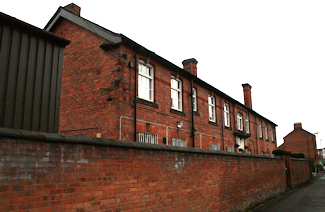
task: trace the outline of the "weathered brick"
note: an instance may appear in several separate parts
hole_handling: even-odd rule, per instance
[[[92,211],[105,210],[120,211],[205,211],[225,211],[244,210],[251,206],[286,191],[285,159],[279,158],[204,150],[182,149],[178,151],[170,147],[163,150],[157,150],[145,148],[120,147],[110,146],[106,144],[95,145],[72,143],[60,143],[44,140],[22,140],[16,145],[16,149],[27,150],[34,144],[34,151],[21,151],[25,157],[32,155],[36,158],[41,158],[44,154],[38,150],[38,146],[47,146],[46,149],[60,149],[60,154],[48,154],[49,159],[58,158],[53,167],[29,169],[9,166],[13,162],[8,162],[5,168],[15,170],[14,174],[7,172],[2,173],[5,179],[0,180],[0,199],[4,199],[8,204],[0,206],[1,211],[27,210],[31,211],[41,209],[45,211],[57,210]],[[308,160],[292,160],[293,167],[292,185],[296,186],[310,179],[310,170]],[[66,160],[66,156],[76,151],[92,153],[82,155],[74,162]],[[65,168],[64,164],[72,164],[74,172],[64,172]],[[0,144],[14,142],[14,140],[0,137]],[[17,178],[21,173],[30,175],[30,179]],[[84,161],[83,166],[79,166],[78,160]]]

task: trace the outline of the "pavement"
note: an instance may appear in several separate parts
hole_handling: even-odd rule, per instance
[[[285,193],[249,211],[256,212],[315,212],[325,212],[325,172],[321,172],[316,176],[309,182],[301,186],[288,191]]]

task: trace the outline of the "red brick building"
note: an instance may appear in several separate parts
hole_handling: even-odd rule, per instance
[[[284,143],[278,147],[278,149],[292,152],[293,153],[304,153],[306,158],[311,158],[314,160],[318,159],[317,158],[316,139],[315,135],[303,129],[301,123],[295,123],[294,126],[294,130],[284,137]]]
[[[245,105],[241,103],[207,83],[197,77],[197,62],[194,58],[183,61],[183,69],[177,66],[121,34],[114,33],[85,19],[80,16],[80,9],[77,5],[71,4],[63,8],[61,6],[44,29],[70,40],[71,44],[65,49],[60,116],[60,129],[63,134],[73,129],[73,133],[91,136],[100,135],[105,138],[124,140],[135,140],[141,142],[240,152],[269,155],[276,147],[276,137],[275,124],[252,109],[251,88],[250,84],[243,84]]]

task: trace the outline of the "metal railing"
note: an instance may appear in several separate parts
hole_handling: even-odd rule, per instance
[[[156,134],[151,133],[147,132],[138,132],[138,141],[143,143],[158,144],[158,135]]]

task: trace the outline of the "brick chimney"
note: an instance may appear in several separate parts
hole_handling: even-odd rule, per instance
[[[197,76],[197,65],[198,61],[196,59],[192,58],[190,59],[185,60],[181,63],[183,64],[183,69],[188,72],[196,76]]]
[[[244,95],[244,104],[251,109],[252,109],[252,105],[251,92],[251,87],[247,82],[246,84],[242,84]]]
[[[301,122],[298,122],[294,123],[294,129],[302,129],[302,123]]]
[[[71,3],[63,8],[65,8],[65,9],[79,16],[80,16],[80,14],[81,8],[77,5],[73,3]]]

